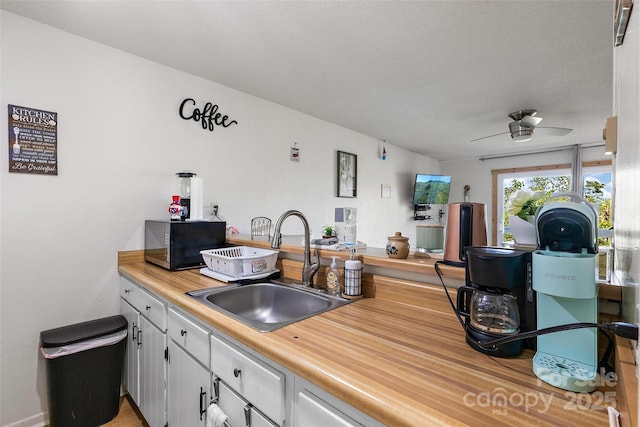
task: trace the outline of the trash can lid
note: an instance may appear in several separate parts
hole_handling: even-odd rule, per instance
[[[126,318],[120,314],[112,316],[48,330],[41,332],[40,336],[41,346],[45,348],[58,347],[92,339],[118,332],[127,328],[128,324]]]

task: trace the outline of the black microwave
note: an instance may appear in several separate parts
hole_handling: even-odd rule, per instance
[[[226,247],[226,223],[218,221],[177,221],[145,220],[145,244],[144,255],[146,261],[170,270],[179,270],[202,267],[205,265],[203,258],[199,251]]]

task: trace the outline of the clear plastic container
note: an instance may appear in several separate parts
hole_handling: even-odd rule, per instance
[[[336,261],[336,256],[332,256],[332,261],[329,272],[327,276],[327,292],[332,295],[340,295],[341,288],[340,281],[340,273],[337,266]]]

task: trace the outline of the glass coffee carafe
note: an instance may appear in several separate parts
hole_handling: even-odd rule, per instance
[[[520,318],[519,310],[516,298],[512,295],[507,293],[491,292],[475,289],[471,293],[470,299],[469,316],[470,327],[489,333],[501,335],[519,333]]]
[[[457,312],[465,318],[466,340],[469,345],[480,352],[505,357],[517,356],[522,350],[521,340],[498,346],[482,344],[499,338],[519,333],[520,329],[520,312],[517,299],[513,294],[501,292],[495,289],[470,286],[464,286],[458,289],[457,302]]]

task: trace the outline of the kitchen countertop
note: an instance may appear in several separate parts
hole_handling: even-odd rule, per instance
[[[472,350],[465,342],[464,335],[440,286],[423,285],[399,279],[376,277],[376,297],[358,300],[347,305],[268,333],[261,333],[184,295],[187,291],[225,285],[194,270],[171,272],[143,261],[141,251],[119,253],[119,272],[165,299],[365,413],[389,426],[478,425],[523,425],[608,425],[606,406],[615,395],[615,389],[600,387],[592,394],[581,395],[556,388],[541,382],[532,373],[532,351],[527,350],[517,358],[494,358]],[[403,263],[410,269],[433,269],[433,261],[417,260],[390,260],[367,250],[368,255],[360,254],[366,265],[378,265],[400,269]],[[445,276],[458,277],[461,269],[445,269]],[[229,243],[260,245],[239,237]],[[283,246],[282,250],[302,254],[302,248]]]

